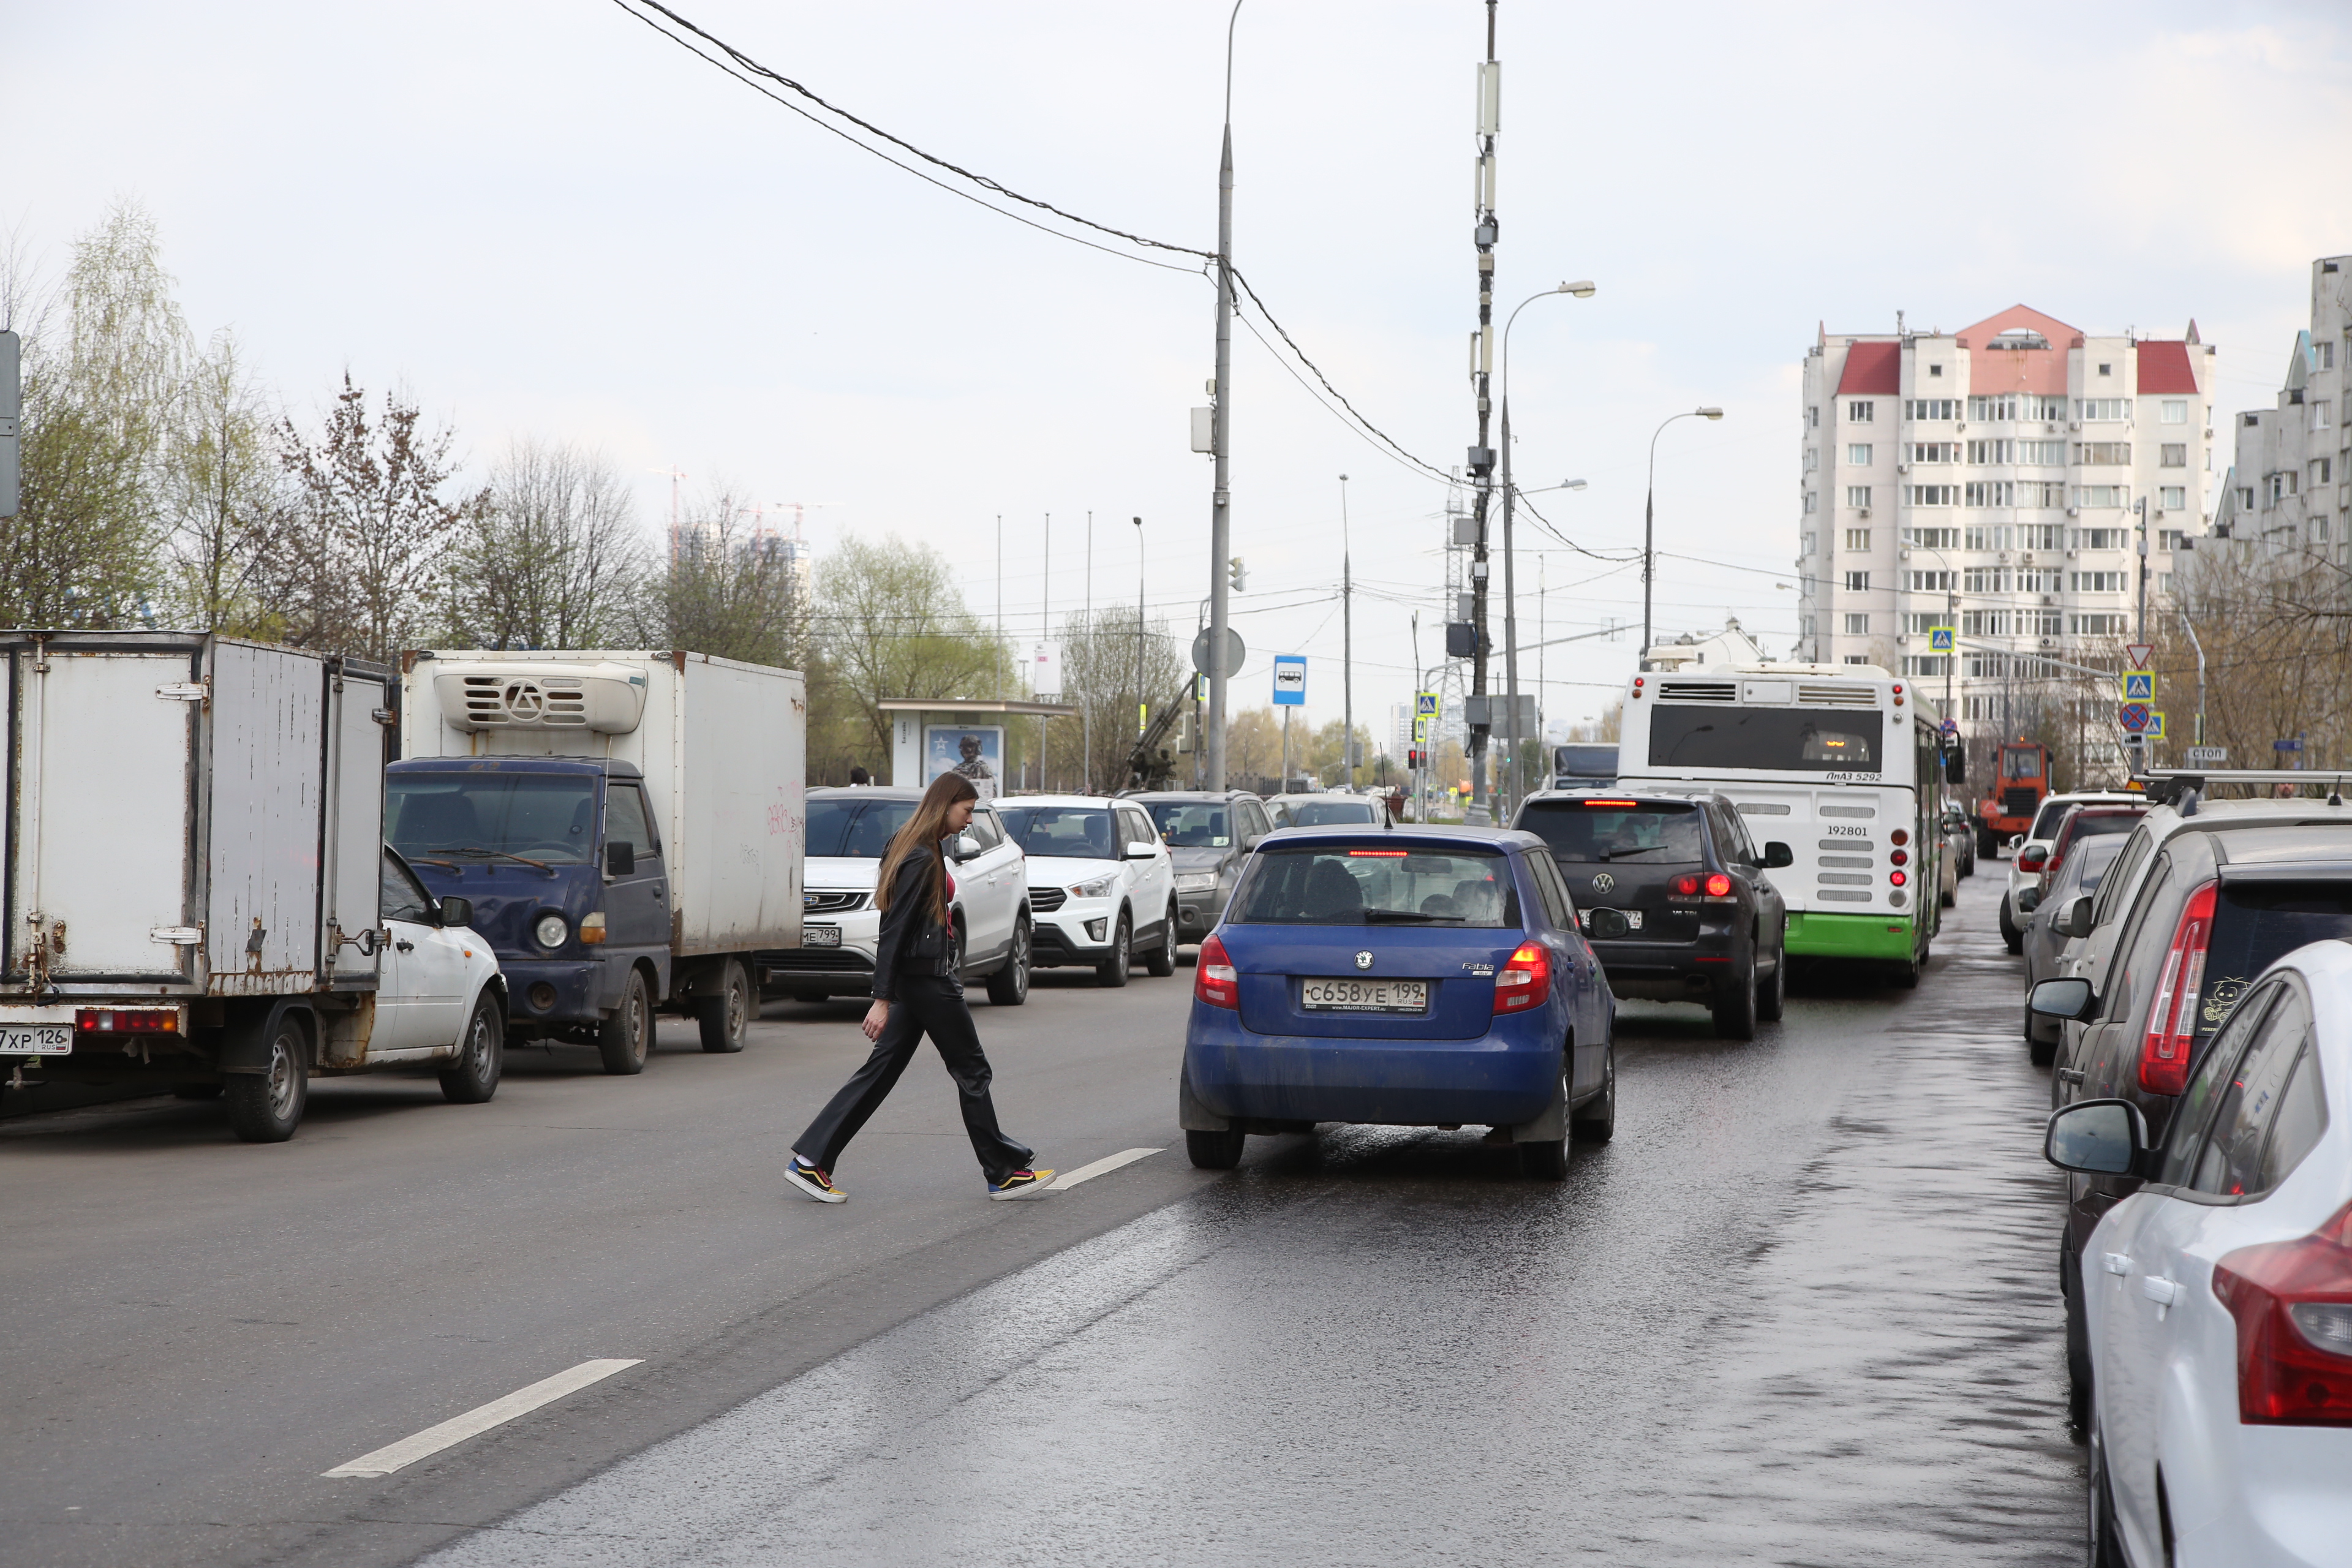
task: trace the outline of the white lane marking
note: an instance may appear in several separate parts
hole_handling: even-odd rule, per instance
[[[639,1359],[593,1359],[322,1473],[322,1478],[378,1477],[393,1472],[642,1363]]]
[[[1066,1190],[1079,1184],[1161,1152],[1163,1148],[1136,1148],[1121,1152],[1066,1173],[1049,1184],[1048,1191]]]

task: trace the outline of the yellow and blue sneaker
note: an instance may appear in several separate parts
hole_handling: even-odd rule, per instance
[[[988,1194],[992,1201],[1024,1199],[1042,1195],[1055,1172],[1052,1169],[1037,1170],[1024,1168],[1012,1173],[1001,1182],[989,1184]]]
[[[834,1184],[828,1173],[795,1154],[788,1164],[786,1179],[820,1203],[839,1204],[846,1201],[847,1193]]]

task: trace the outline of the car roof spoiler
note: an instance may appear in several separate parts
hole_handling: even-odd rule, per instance
[[[2182,816],[2194,816],[2208,784],[2222,783],[2311,786],[2325,782],[2328,786],[2328,805],[2342,805],[2342,773],[2326,773],[2315,770],[2171,770],[2151,769],[2136,777],[2145,780],[2147,797],[2155,804],[2175,805]]]

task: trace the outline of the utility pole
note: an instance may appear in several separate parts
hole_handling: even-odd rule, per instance
[[[1229,17],[1223,129],[1220,167],[1214,378],[1213,385],[1212,437],[1213,468],[1211,583],[1208,652],[1210,680],[1207,747],[1207,786],[1218,792],[1226,788],[1227,672],[1224,664],[1228,629],[1227,562],[1231,550],[1229,469],[1231,406],[1232,224],[1234,174],[1231,115],[1233,41],[1242,0],[1236,0]]]
[[[2135,642],[2147,643],[2147,601],[2149,575],[2147,523],[2147,498],[2143,494],[2135,500],[2137,543],[2136,554],[2137,593]],[[2131,769],[2135,774],[2144,774],[2147,759],[2147,743],[2144,734],[2135,734],[2130,738]]]
[[[1050,614],[1050,576],[1051,518],[1049,510],[1044,514],[1044,566],[1041,589],[1041,645],[1051,642]],[[1039,742],[1037,784],[1041,792],[1046,789],[1046,716],[1042,713],[1038,716]],[[1059,673],[1057,659],[1055,675],[1058,682]]]
[[[1091,605],[1092,566],[1092,513],[1090,508],[1087,513],[1084,584],[1084,623],[1090,649],[1098,642],[1098,629],[1092,618]],[[1081,787],[1084,793],[1094,794],[1092,774],[1091,724],[1093,691],[1088,689],[1081,698],[1082,734]]]
[[[1349,545],[1347,504],[1347,474],[1339,474],[1343,535],[1343,760],[1346,784],[1352,790],[1356,782],[1355,744],[1352,720],[1352,642],[1351,621],[1352,597],[1351,553]]]
[[[2196,724],[2195,743],[2201,747],[2206,743],[2206,709],[2207,672],[2206,657],[2185,608],[2176,604],[2176,609],[2185,632],[2190,640],[2198,660],[2199,702]]]
[[[1483,718],[1487,688],[1488,548],[1487,520],[1495,455],[1488,444],[1490,410],[1489,384],[1493,360],[1492,310],[1495,255],[1499,228],[1495,210],[1496,143],[1499,132],[1499,63],[1496,54],[1496,0],[1487,0],[1486,58],[1478,70],[1476,195],[1474,242],[1477,253],[1478,328],[1473,338],[1472,380],[1476,394],[1477,437],[1466,463],[1475,481],[1475,538],[1472,564],[1473,669],[1471,693]],[[1489,821],[1486,759],[1489,723],[1473,723],[1468,730],[1472,797],[1465,820],[1475,825]]]
[[[1136,679],[1135,683],[1139,740],[1143,734],[1146,725],[1144,686],[1144,630],[1146,570],[1144,559],[1143,518],[1135,515],[1131,520],[1137,531],[1139,562],[1138,619],[1135,637],[1136,657]]]

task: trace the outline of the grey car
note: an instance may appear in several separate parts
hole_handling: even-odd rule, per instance
[[[1143,792],[1126,796],[1145,809],[1170,851],[1173,868],[1181,942],[1196,944],[1216,926],[1247,853],[1273,828],[1263,804],[1256,795],[1239,791],[1202,792]]]
[[[2063,952],[2072,939],[2054,931],[2056,914],[2078,897],[2095,892],[2106,870],[2120,852],[2126,839],[2119,836],[2105,836],[2085,840],[2080,851],[2063,862],[2057,880],[2045,899],[2040,889],[2029,887],[2019,893],[2020,906],[2025,914],[2021,946],[2026,967],[2025,990],[2029,997],[2036,984],[2060,975]],[[2034,1014],[2028,1006],[2024,1015],[2024,1033],[2033,1064],[2050,1066],[2063,1039],[2063,1024],[2057,1019]]]

